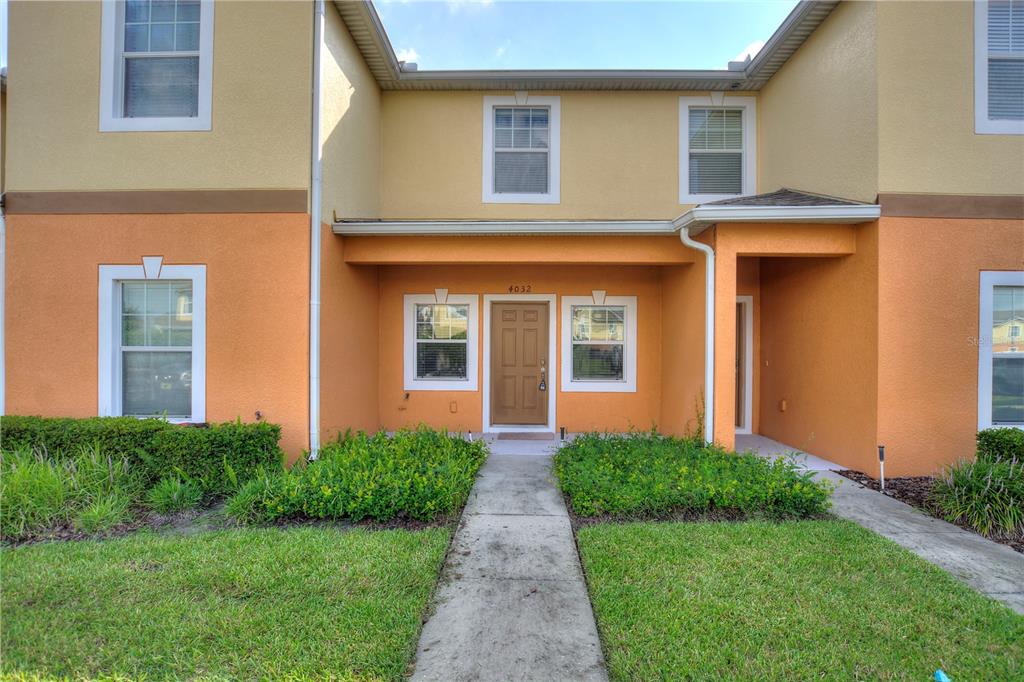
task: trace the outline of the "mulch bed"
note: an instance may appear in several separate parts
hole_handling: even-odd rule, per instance
[[[879,481],[862,472],[854,470],[838,470],[837,473],[866,487],[884,494],[919,509],[936,518],[944,520],[941,510],[929,499],[932,488],[935,483],[935,478],[926,476],[910,477],[886,478],[886,487],[884,493],[880,487]],[[997,537],[986,537],[992,541],[1006,545],[1018,552],[1024,553],[1024,539],[1012,539]],[[971,532],[978,533],[972,528],[963,522],[953,522],[954,524]]]

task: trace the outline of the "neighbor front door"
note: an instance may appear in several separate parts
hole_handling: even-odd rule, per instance
[[[548,375],[549,313],[547,302],[494,302],[491,311],[491,411],[491,425],[543,425],[547,423],[548,403],[551,379]]]

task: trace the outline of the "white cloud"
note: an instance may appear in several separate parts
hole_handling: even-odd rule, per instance
[[[402,48],[397,51],[396,56],[399,61],[408,62],[417,62],[419,56],[414,48]]]
[[[497,48],[496,47],[495,54],[495,58],[500,59],[506,54],[507,50],[510,45],[511,41],[505,41],[505,43]]]
[[[748,55],[752,58],[756,56],[761,49],[766,45],[765,41],[761,40],[757,40],[747,45],[740,53],[729,61],[744,61]]]
[[[457,14],[463,7],[474,6],[486,7],[492,4],[493,0],[447,0],[446,5],[450,14]]]

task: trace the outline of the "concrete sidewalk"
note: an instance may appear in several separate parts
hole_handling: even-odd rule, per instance
[[[607,680],[596,627],[566,508],[553,480],[550,455],[491,455],[482,469],[467,503],[442,575],[434,606],[435,612],[423,628],[412,680]]]

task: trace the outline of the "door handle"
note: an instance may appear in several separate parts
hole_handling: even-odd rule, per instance
[[[546,391],[547,386],[546,385],[546,369],[542,364],[540,371],[541,376],[539,385],[538,390],[542,392]]]

